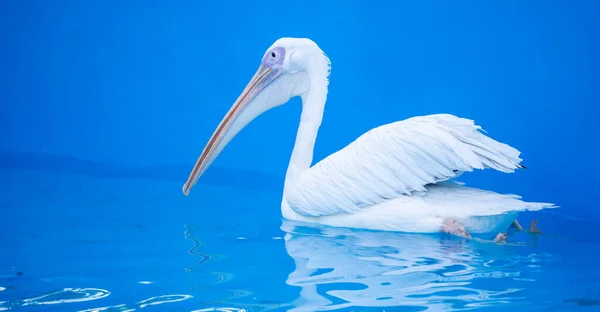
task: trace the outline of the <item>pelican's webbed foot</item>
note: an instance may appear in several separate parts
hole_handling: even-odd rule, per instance
[[[454,219],[449,218],[445,218],[442,225],[441,224],[440,230],[441,232],[466,238],[470,239],[472,235],[470,235],[462,224]]]
[[[506,241],[507,235],[508,233],[506,232],[504,233],[500,233],[494,238],[493,242],[496,243],[505,243]]]
[[[537,226],[538,220],[533,220],[530,224],[529,226],[528,233],[533,234],[542,234],[542,232]]]
[[[511,225],[511,227],[515,228],[519,231],[522,231],[524,228],[519,224],[518,220],[515,219]]]

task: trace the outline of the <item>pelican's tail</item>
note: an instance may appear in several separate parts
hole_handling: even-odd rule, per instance
[[[447,181],[428,186],[427,196],[424,196],[424,200],[429,204],[445,207],[446,212],[453,214],[458,218],[497,215],[514,212],[531,211],[538,211],[543,209],[558,208],[555,204],[542,202],[531,202],[523,201],[521,196],[513,194],[500,194],[492,191],[484,190],[466,186],[462,183],[456,183],[452,181]]]
[[[468,229],[469,233],[476,234],[485,234],[503,232],[507,230],[521,212],[528,211],[538,211],[544,209],[557,208],[559,207],[551,203],[523,201],[520,196],[512,194],[501,194],[491,191],[474,188],[451,182],[443,182],[429,186],[427,194],[423,198],[423,207],[435,212],[439,216],[445,218],[451,218],[459,221]]]

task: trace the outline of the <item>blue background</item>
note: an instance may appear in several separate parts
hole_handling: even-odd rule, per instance
[[[600,75],[599,1],[413,1],[176,1],[4,1],[0,2],[0,126],[4,165],[43,166],[45,158],[56,155],[102,163],[121,168],[153,165],[155,177],[175,167],[169,177],[182,183],[212,132],[255,71],[266,48],[280,36],[308,37],[316,41],[332,60],[331,90],[314,154],[317,161],[343,147],[365,131],[382,124],[414,116],[433,113],[450,113],[475,120],[493,137],[521,150],[528,170],[509,175],[487,172],[463,177],[470,185],[523,195],[528,200],[555,202],[568,214],[598,215],[595,205],[600,196],[594,189],[600,155],[597,142]],[[275,177],[274,190],[282,185],[299,118],[299,98],[258,118],[231,143],[214,165],[213,174],[221,168],[237,168]],[[76,161],[65,157],[61,164],[68,167]],[[47,166],[58,165],[46,160]]]

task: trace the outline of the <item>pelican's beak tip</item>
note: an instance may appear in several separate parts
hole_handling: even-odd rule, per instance
[[[182,191],[183,195],[187,197],[188,195],[189,197],[190,189],[186,186],[188,185],[184,185],[182,188]]]

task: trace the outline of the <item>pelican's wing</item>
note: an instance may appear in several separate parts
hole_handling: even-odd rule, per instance
[[[454,178],[461,173],[478,169],[492,168],[504,172],[512,172],[518,168],[523,168],[520,164],[519,151],[505,144],[496,141],[480,132],[481,127],[475,125],[473,121],[446,114],[437,114],[416,117],[388,124],[372,129],[341,150],[329,156],[299,176],[297,180],[285,190],[285,197],[291,209],[304,216],[316,216],[329,215],[341,212],[352,213],[366,206],[370,206],[401,195],[408,195],[414,192],[426,192],[426,185]]]

